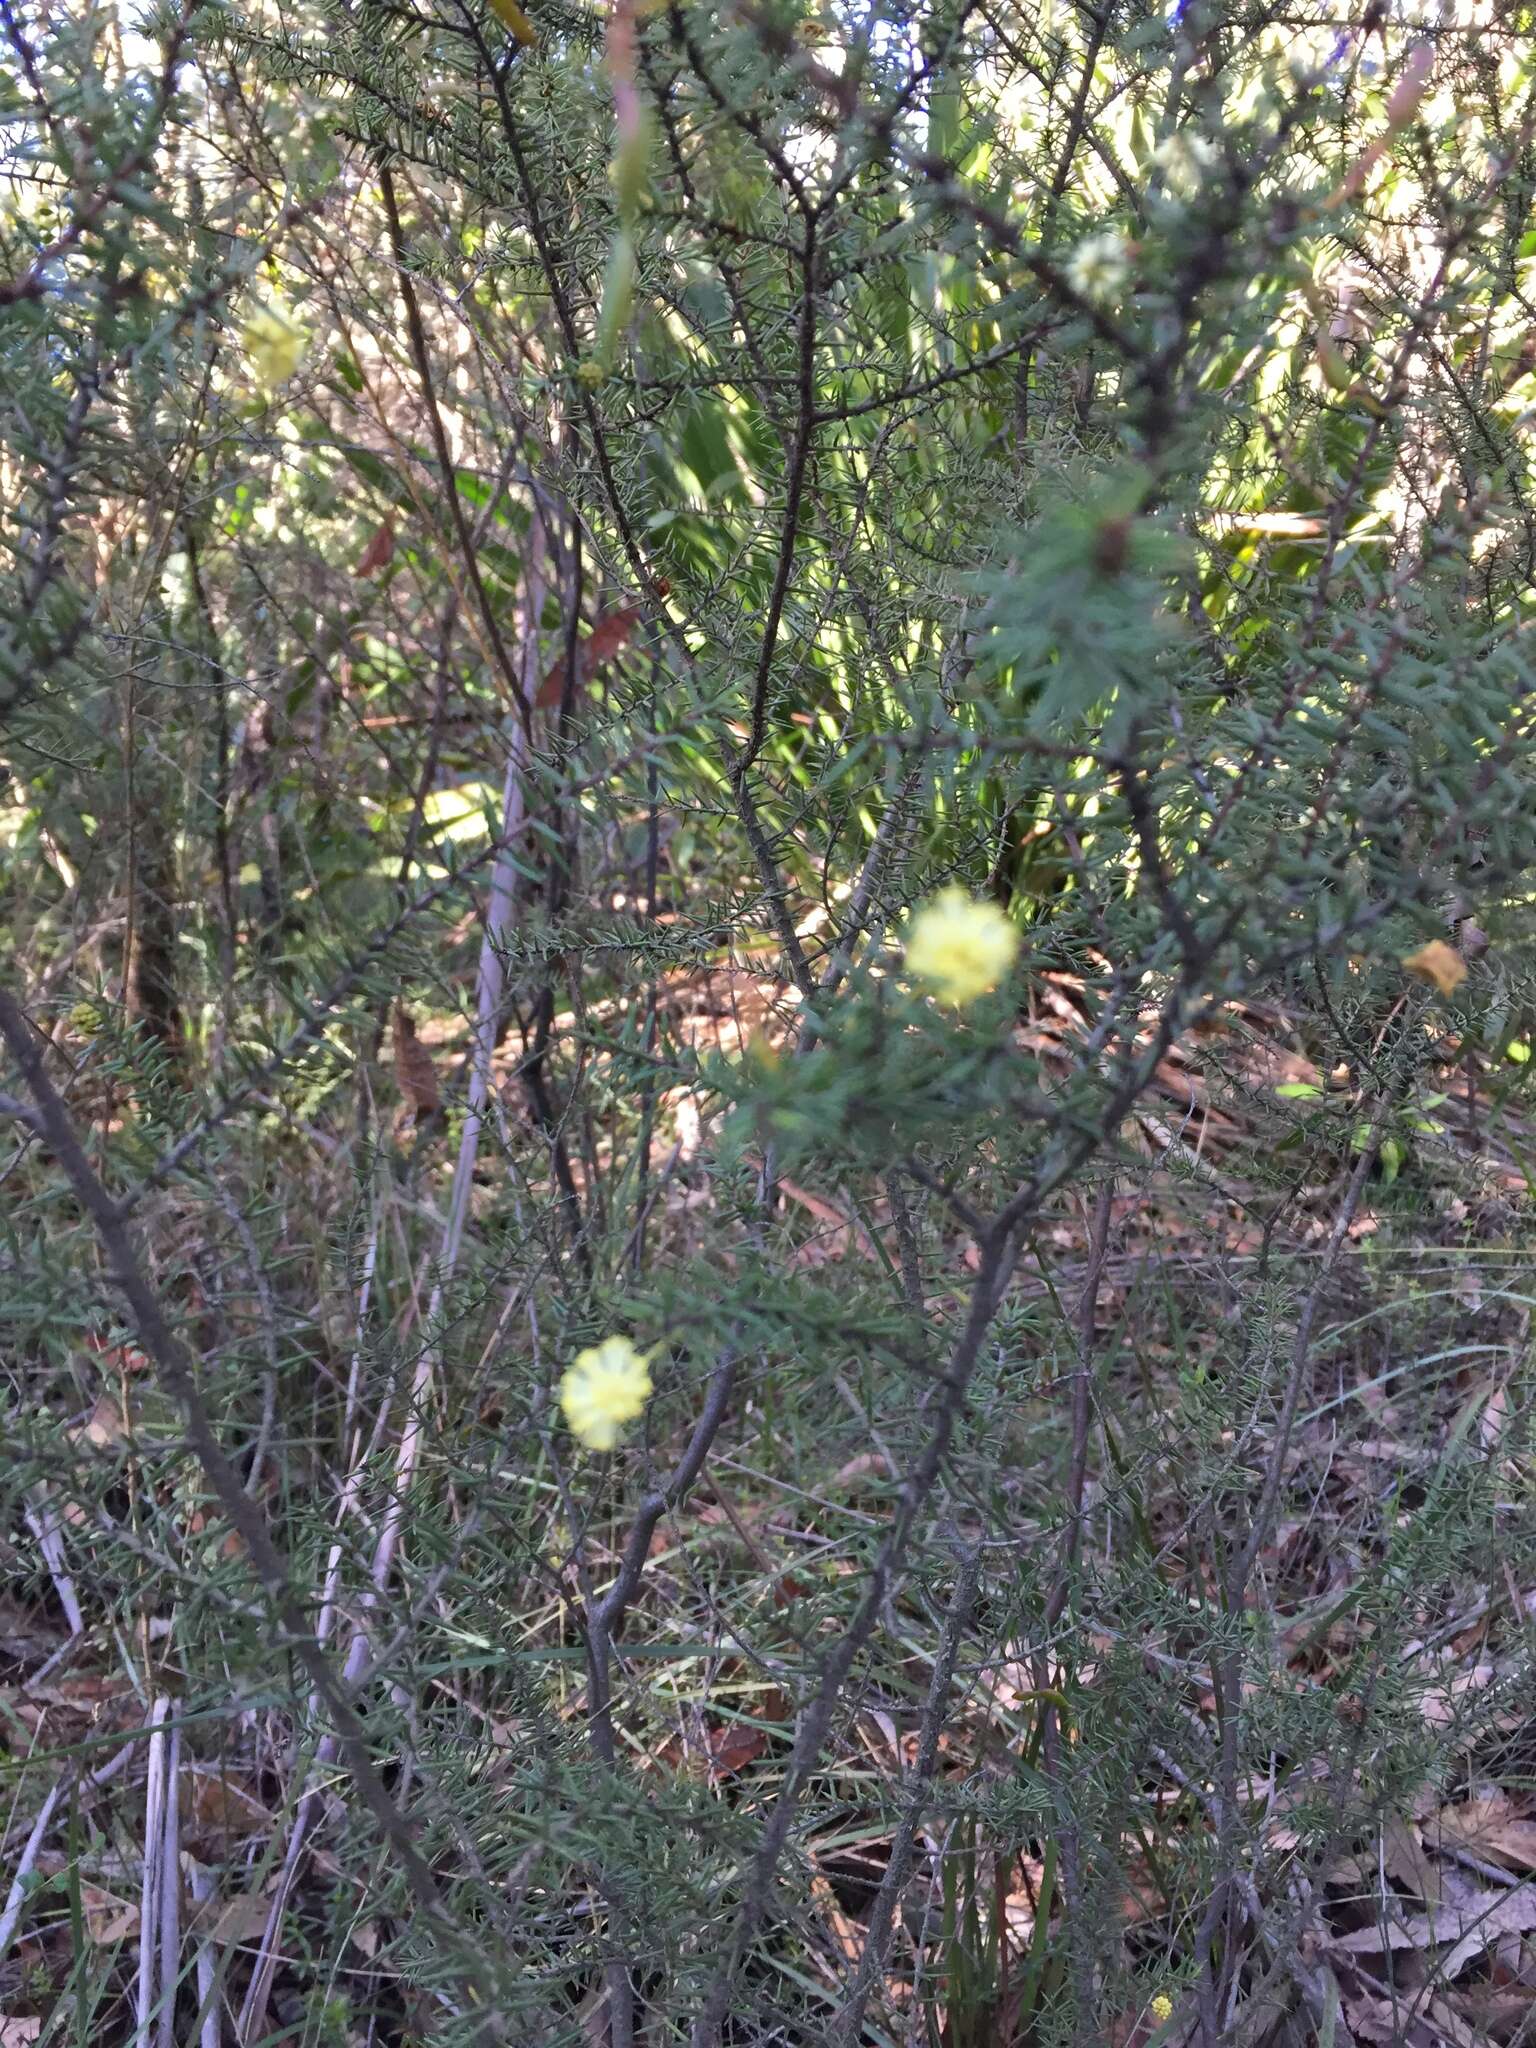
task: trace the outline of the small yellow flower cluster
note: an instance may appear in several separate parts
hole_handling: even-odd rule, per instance
[[[265,392],[271,392],[289,380],[296,372],[306,353],[310,340],[309,330],[280,304],[272,302],[258,302],[249,313],[242,329],[241,342],[257,385]]]
[[[1150,2000],[1149,2012],[1152,2019],[1159,2026],[1166,2024],[1173,2017],[1174,2007],[1172,1999],[1165,1994],[1159,1993]]]
[[[627,1337],[614,1336],[580,1352],[561,1379],[558,1396],[568,1424],[582,1444],[595,1451],[613,1450],[623,1426],[642,1414],[653,1387],[646,1358]]]
[[[1019,932],[998,906],[973,898],[957,886],[944,888],[920,907],[912,920],[906,943],[907,971],[948,1003],[964,1005],[996,988],[1011,968],[1019,947]]]

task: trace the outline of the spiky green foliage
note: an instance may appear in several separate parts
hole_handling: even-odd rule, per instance
[[[1394,2009],[1446,2032],[1468,1963],[1460,1920],[1416,1977],[1352,1937],[1435,1802],[1526,1798],[1530,1529],[1525,1258],[1531,836],[1531,25],[1520,10],[1417,28],[1362,7],[1314,26],[1265,6],[850,10],[190,4],[142,25],[0,5],[7,186],[0,218],[0,638],[9,1045],[3,1490],[23,1621],[4,1645],[26,1963],[0,1958],[0,2000],[48,2036],[431,2041],[814,2042],[1332,2041]],[[973,1005],[937,1003],[901,969],[908,912],[948,884],[993,901],[1023,933],[1017,971]],[[583,1455],[555,1395],[572,1353],[615,1332],[647,1351],[656,1396],[614,1456]],[[162,1914],[111,1926],[85,1894],[145,1873]],[[136,1272],[197,1364],[189,1401],[131,1292]],[[47,1681],[55,1654],[112,1702],[95,1725]],[[41,1031],[78,1160],[27,1063]],[[184,1897],[159,1782],[183,1783]],[[128,1746],[116,1794],[79,1777]],[[144,1728],[167,1699],[181,1750]]]

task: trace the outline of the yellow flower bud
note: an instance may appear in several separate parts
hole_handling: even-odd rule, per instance
[[[1174,2007],[1172,1999],[1165,1994],[1159,1993],[1150,2001],[1149,2012],[1154,2022],[1159,2025],[1165,2024],[1173,2017]]]
[[[643,206],[647,192],[651,137],[649,123],[644,114],[622,138],[616,155],[610,167],[610,176],[622,221],[632,225]]]
[[[309,330],[278,303],[258,302],[248,315],[241,333],[241,342],[257,385],[265,392],[273,391],[294,376],[307,351],[310,338]]]
[[[1011,968],[1019,947],[1019,931],[996,905],[971,897],[959,887],[944,888],[920,907],[912,920],[906,944],[906,970],[948,1003],[964,1005],[996,988]]]
[[[623,1425],[640,1416],[653,1389],[646,1357],[624,1336],[613,1336],[579,1353],[560,1381],[559,1400],[568,1424],[581,1443],[595,1451],[613,1450]]]

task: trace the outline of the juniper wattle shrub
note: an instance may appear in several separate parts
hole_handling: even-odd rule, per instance
[[[1274,10],[612,7],[200,4],[138,23],[3,11],[0,302],[7,983],[6,1503],[17,1570],[15,1911],[0,1915],[0,2004],[58,2036],[656,2043],[1377,2040],[1393,2014],[1456,2039],[1489,1902],[1436,1877],[1476,1804],[1483,1880],[1525,1854],[1527,1093],[1530,1065],[1532,176],[1521,21],[1413,24],[1362,5],[1313,28]],[[140,1917],[74,1937],[126,1881]]]

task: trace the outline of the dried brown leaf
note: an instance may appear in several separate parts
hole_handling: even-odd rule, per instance
[[[1463,1900],[1442,1906],[1430,1912],[1381,1922],[1332,1938],[1328,1946],[1337,1954],[1379,1954],[1389,1949],[1426,1951],[1450,1944],[1449,1952],[1437,1967],[1443,1978],[1453,1978],[1469,1961],[1485,1952],[1501,1935],[1536,1929],[1536,1887],[1522,1885],[1504,1893],[1478,1892]]]
[[[77,1440],[82,1440],[99,1449],[112,1448],[126,1441],[131,1433],[131,1423],[121,1395],[115,1391],[105,1391],[99,1395],[87,1420],[70,1433]]]
[[[394,525],[386,519],[375,530],[356,566],[354,573],[358,578],[366,578],[388,565],[393,556],[395,545]]]
[[[1460,953],[1444,941],[1432,940],[1412,954],[1403,957],[1401,964],[1408,973],[1436,989],[1441,996],[1449,998],[1467,977],[1468,968]]]
[[[889,1462],[883,1452],[862,1452],[847,1461],[833,1476],[829,1483],[833,1485],[849,1485],[863,1479],[877,1477],[885,1480],[894,1476]]]
[[[1528,2038],[1536,2015],[1536,1988],[1497,1988],[1484,1984],[1475,1984],[1467,1988],[1449,1991],[1441,2002],[1484,2036],[1497,2042]]]
[[[401,1005],[397,1004],[394,1011],[393,1028],[394,1066],[397,1083],[418,1123],[438,1114],[442,1107],[440,1085],[430,1054],[417,1035],[413,1020]]]
[[[767,1733],[759,1726],[741,1723],[734,1723],[708,1731],[706,1738],[710,1776],[716,1780],[733,1775],[762,1754],[767,1744]]]
[[[191,1916],[193,1928],[214,1944],[226,1946],[255,1941],[263,1934],[271,1909],[271,1901],[260,1891],[247,1891],[223,1899],[213,1898],[200,1903]]]
[[[598,620],[588,638],[579,644],[577,659],[577,677],[579,685],[589,682],[603,666],[624,649],[641,617],[639,606],[628,605],[617,609]],[[565,660],[562,656],[548,670],[540,685],[535,702],[539,708],[553,708],[560,704],[565,688]]]
[[[82,1912],[87,1938],[91,1943],[101,1946],[114,1945],[137,1933],[140,1925],[140,1907],[136,1901],[117,1896],[98,1886],[82,1882],[80,1889]]]
[[[222,1838],[266,1835],[274,1826],[274,1814],[256,1795],[226,1773],[197,1769],[183,1774],[182,1801],[185,1828],[194,1834],[199,1831]]]
[[[1454,1675],[1444,1683],[1427,1688],[1420,1698],[1420,1709],[1426,1721],[1434,1728],[1449,1729],[1458,1718],[1460,1701],[1467,1695],[1482,1690],[1494,1681],[1496,1673],[1492,1663],[1482,1662]]]

